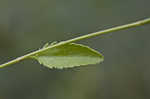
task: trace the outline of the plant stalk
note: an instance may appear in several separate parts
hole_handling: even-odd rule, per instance
[[[44,48],[38,50],[25,55],[17,58],[13,60],[6,63],[0,65],[0,68],[6,67],[6,66],[14,64],[19,62],[25,59],[30,58],[35,55],[50,48],[51,48],[65,44],[74,42],[79,41],[81,40],[90,38],[95,37],[100,35],[109,33],[121,30],[123,30],[135,27],[141,26],[146,24],[150,24],[150,18],[148,18],[146,19],[134,22],[129,24],[118,26],[104,30],[96,32],[81,36],[65,41],[63,41],[54,45]]]

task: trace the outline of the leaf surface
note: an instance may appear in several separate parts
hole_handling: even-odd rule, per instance
[[[103,61],[104,58],[103,57],[101,54],[93,49],[92,49],[87,46],[79,44],[71,43],[67,44],[61,45],[51,48],[50,48],[44,51],[37,54],[38,55],[33,56],[34,59],[38,60],[40,64],[42,64],[47,67],[52,68],[60,68],[58,69],[66,68],[70,68],[76,66],[86,65],[91,64],[95,64]]]

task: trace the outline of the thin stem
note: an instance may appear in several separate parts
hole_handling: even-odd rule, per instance
[[[150,18],[149,18],[142,20],[138,21],[128,24],[120,26],[115,27],[108,29],[92,33],[78,37],[65,41],[63,41],[54,45],[41,49],[30,53],[15,59],[6,63],[0,65],[0,68],[13,64],[17,63],[23,60],[31,57],[37,54],[50,48],[51,48],[65,44],[74,42],[79,41],[81,40],[90,38],[95,37],[99,35],[105,34],[117,31],[131,28],[144,25],[146,24],[150,24]]]

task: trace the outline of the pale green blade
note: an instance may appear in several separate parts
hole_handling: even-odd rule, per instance
[[[86,46],[80,44],[70,43],[68,44],[62,45],[47,49],[46,51],[38,53],[37,55],[32,58],[34,58],[38,60],[40,64],[42,64],[47,67],[52,68],[70,68],[76,66],[86,65],[90,64],[94,64],[102,62],[104,59],[102,55],[98,52]]]

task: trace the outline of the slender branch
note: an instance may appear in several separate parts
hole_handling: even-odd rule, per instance
[[[120,26],[115,27],[108,29],[92,33],[78,37],[65,41],[63,41],[54,45],[41,49],[30,53],[15,59],[6,63],[0,65],[0,68],[10,65],[17,63],[23,60],[31,57],[37,54],[50,48],[51,48],[65,44],[74,42],[79,41],[81,40],[90,38],[95,37],[99,35],[105,34],[121,30],[123,30],[135,27],[140,26],[147,24],[150,24],[150,18],[149,18],[142,20],[138,21],[128,24]]]

